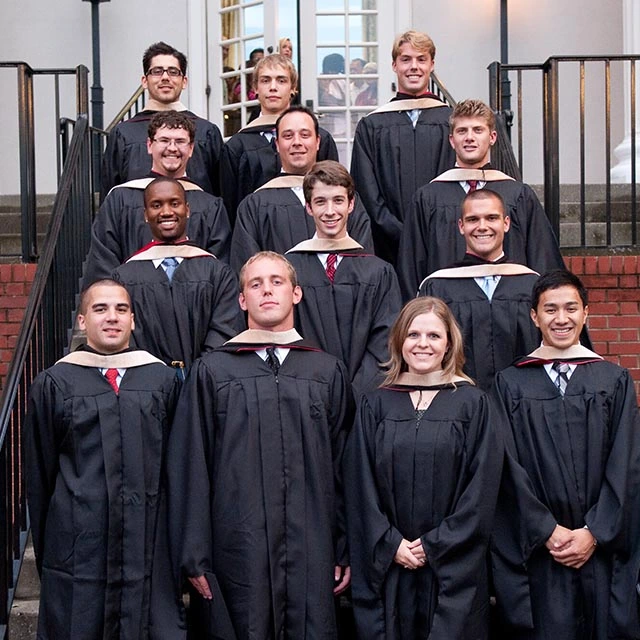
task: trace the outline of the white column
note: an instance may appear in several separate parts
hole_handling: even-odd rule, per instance
[[[611,181],[615,183],[629,183],[631,179],[631,128],[630,105],[630,87],[627,79],[625,79],[624,91],[625,121],[625,138],[615,149],[614,154],[618,162],[611,170]],[[631,55],[640,53],[640,0],[623,0],[623,40],[624,52]],[[640,182],[640,87],[637,82],[636,87],[636,138],[635,142],[636,164],[636,182]],[[640,62],[636,62],[636,71],[640,71]]]
[[[208,82],[207,37],[207,23],[206,0],[187,0],[187,33],[188,43],[187,47],[188,65],[188,84],[187,88],[188,108],[197,115],[206,119],[208,118],[206,89]]]

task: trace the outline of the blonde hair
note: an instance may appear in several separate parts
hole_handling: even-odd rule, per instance
[[[286,70],[291,82],[292,92],[293,93],[297,92],[298,76],[296,68],[291,59],[279,53],[275,53],[264,57],[258,61],[251,71],[253,88],[257,90],[259,76],[263,69],[266,68],[282,67]]]
[[[448,347],[442,362],[442,369],[445,377],[460,376],[471,382],[470,378],[463,373],[463,369],[465,361],[462,334],[452,313],[444,301],[438,298],[428,296],[413,299],[406,304],[400,312],[390,331],[388,342],[388,348],[391,359],[382,365],[387,369],[387,375],[381,386],[391,386],[396,383],[401,373],[407,372],[408,367],[402,356],[402,348],[407,337],[410,326],[417,316],[433,312],[444,324],[447,334]]]
[[[449,118],[450,133],[453,134],[455,122],[458,118],[478,118],[483,119],[491,131],[496,130],[496,122],[495,115],[491,108],[485,103],[480,100],[474,99],[467,99],[456,104]]]
[[[255,254],[246,261],[239,272],[239,282],[240,292],[243,292],[246,284],[246,272],[250,265],[262,259],[280,260],[285,265],[293,288],[298,286],[297,274],[293,266],[284,255],[272,251],[262,251]]]
[[[428,53],[433,61],[435,60],[436,48],[432,39],[425,33],[413,30],[409,30],[396,37],[392,49],[392,61],[395,61],[400,54],[400,49],[404,44],[408,44],[421,53]]]

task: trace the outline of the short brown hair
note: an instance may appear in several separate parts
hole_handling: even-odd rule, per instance
[[[487,200],[491,199],[496,201],[499,203],[503,218],[508,215],[504,198],[498,193],[489,188],[482,189],[478,189],[474,191],[469,191],[463,199],[460,206],[460,218],[462,221],[468,203],[472,203],[477,200]]]
[[[176,58],[183,76],[186,76],[187,72],[187,59],[185,55],[167,43],[160,41],[149,46],[145,52],[144,51],[142,62],[144,75],[146,75],[149,71],[152,59],[156,56],[161,55],[169,55]]]
[[[250,257],[244,264],[240,270],[239,275],[239,284],[240,292],[243,292],[246,284],[245,280],[248,267],[259,260],[266,259],[279,260],[284,263],[287,269],[292,286],[294,289],[298,284],[297,274],[294,267],[285,256],[273,251],[261,251]]]
[[[94,288],[100,286],[112,286],[121,288],[125,291],[130,307],[131,305],[131,299],[129,293],[123,284],[113,279],[106,278],[99,280],[93,282],[83,289],[81,293],[78,308],[78,314],[84,316],[87,312],[86,306],[90,291]]]
[[[392,61],[395,61],[400,54],[400,49],[404,44],[408,44],[420,52],[430,53],[429,54],[434,61],[436,53],[436,48],[432,39],[425,33],[413,30],[409,30],[397,36],[392,47]]]
[[[193,142],[195,137],[195,125],[191,118],[180,112],[172,110],[168,110],[158,112],[152,117],[148,127],[148,139],[153,140],[157,132],[160,128],[165,127],[172,129],[182,128],[188,133],[190,142]]]
[[[275,53],[264,57],[256,63],[256,64],[252,69],[252,80],[253,88],[256,89],[261,71],[265,68],[281,67],[285,68],[290,79],[292,88],[292,93],[297,93],[298,75],[296,68],[291,59],[279,53]]]
[[[480,100],[474,99],[469,99],[457,103],[449,117],[450,133],[453,134],[456,119],[461,118],[478,118],[483,119],[491,131],[495,131],[496,123],[495,115],[491,108],[485,103]]]
[[[381,386],[391,386],[396,383],[401,373],[405,372],[409,369],[402,355],[402,349],[411,324],[417,316],[433,312],[443,323],[446,329],[448,342],[448,349],[443,358],[442,365],[443,374],[447,377],[460,376],[472,382],[463,372],[463,368],[465,361],[462,334],[452,313],[446,304],[441,299],[434,297],[419,297],[408,302],[400,312],[389,333],[388,345],[390,360],[383,365],[387,370],[387,375]]]
[[[333,160],[327,160],[315,163],[303,179],[303,192],[306,203],[310,204],[314,187],[319,182],[331,186],[337,186],[344,187],[347,191],[349,202],[355,198],[355,187],[353,179],[345,167],[338,162]]]

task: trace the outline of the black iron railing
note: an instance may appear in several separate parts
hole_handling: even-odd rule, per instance
[[[26,63],[21,61],[9,62],[0,62],[0,68],[15,68],[17,76],[18,121],[21,207],[21,235],[22,239],[21,258],[23,262],[36,262],[38,255],[38,244],[36,226],[36,198],[34,88],[34,76],[52,76],[54,80],[54,107],[56,122],[60,120],[61,102],[60,80],[62,76],[76,76],[76,113],[88,113],[88,70],[83,64],[73,69],[34,69]],[[56,174],[60,177],[61,165],[59,161]],[[61,158],[60,146],[56,157]],[[56,135],[56,140],[59,145],[59,139]]]
[[[494,61],[489,67],[491,107],[502,112],[503,71],[507,73],[515,85],[516,104],[513,121],[514,129],[517,133],[517,158],[520,169],[524,171],[526,149],[523,143],[542,139],[541,157],[545,210],[564,247],[619,249],[637,247],[639,243],[637,190],[638,170],[636,165],[637,107],[637,65],[640,55],[611,55],[607,56],[553,56],[542,64],[504,65]],[[616,185],[612,180],[613,147],[626,135],[630,142],[629,174]],[[563,213],[561,199],[574,201],[572,208],[577,211],[575,216]],[[541,112],[531,108],[541,104]]]
[[[52,211],[48,231],[38,263],[19,336],[4,386],[0,411],[0,545],[3,551],[0,561],[0,639],[7,637],[7,624],[29,525],[26,507],[25,481],[22,472],[24,452],[22,434],[28,395],[32,380],[39,371],[51,365],[62,355],[67,344],[73,309],[84,258],[88,249],[91,221],[91,136],[86,114],[77,119]]]

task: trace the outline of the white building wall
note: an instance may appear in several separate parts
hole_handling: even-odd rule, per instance
[[[427,31],[437,45],[436,71],[456,99],[468,97],[488,98],[488,63],[499,58],[499,0],[417,0],[402,2],[397,1],[397,16],[408,24],[398,24],[398,30],[412,27]],[[165,40],[188,54],[192,60],[197,59],[203,43],[188,43],[199,30],[188,24],[188,2],[193,21],[195,0],[146,0],[142,2],[112,1],[100,4],[102,67],[102,84],[105,96],[105,123],[109,122],[139,84],[142,52],[152,41]],[[571,54],[613,54],[622,52],[622,0],[511,0],[509,7],[510,63],[539,63],[552,55]],[[91,3],[79,0],[2,2],[1,21],[5,27],[0,44],[0,60],[24,60],[34,67],[73,67],[81,63],[91,68]],[[51,82],[36,78],[37,147],[37,189],[43,193],[55,191],[54,119],[52,112]],[[4,88],[0,111],[7,133],[5,146],[16,150],[0,159],[0,195],[19,192],[17,153],[17,118],[15,104],[15,71],[0,70]],[[541,182],[541,136],[539,131],[525,130],[525,179],[530,182]],[[541,123],[540,81],[528,81],[525,118],[527,122]],[[561,120],[561,130],[575,133],[575,100],[569,99]],[[622,107],[614,103],[612,147],[624,136]],[[563,163],[566,155],[569,165],[577,167],[577,146],[573,134],[562,142]],[[590,104],[589,119],[597,124],[603,119],[602,100]],[[588,178],[604,182],[598,162],[590,162]],[[74,115],[73,91],[63,111],[63,115]],[[600,150],[603,146],[602,134],[593,134],[592,148]],[[577,172],[560,176],[564,182],[576,181]],[[614,89],[622,96],[619,80],[614,72]],[[205,103],[193,95],[194,108]],[[599,76],[589,82],[599,86],[603,83]],[[573,80],[567,79],[567,85],[573,92]],[[182,95],[188,104],[188,92]]]
[[[509,40],[509,62],[513,64],[541,63],[553,55],[605,55],[622,53],[622,0],[511,0],[508,4]],[[500,0],[451,0],[440,2],[425,2],[414,0],[413,5],[414,27],[428,32],[437,45],[436,72],[456,99],[477,98],[488,100],[489,93],[487,64],[500,58]],[[526,72],[523,80],[524,140],[524,180],[533,183],[542,183],[542,100],[540,72]],[[561,166],[569,168],[561,172],[561,183],[577,182],[579,177],[578,112],[578,76],[568,68],[561,77],[560,96]],[[588,93],[587,114],[587,181],[604,183],[604,113],[603,74],[592,67],[587,67],[587,88],[601,93]],[[619,74],[612,70],[612,148],[622,139],[624,133],[623,122],[622,90]],[[516,107],[516,84],[512,82],[512,109]]]

